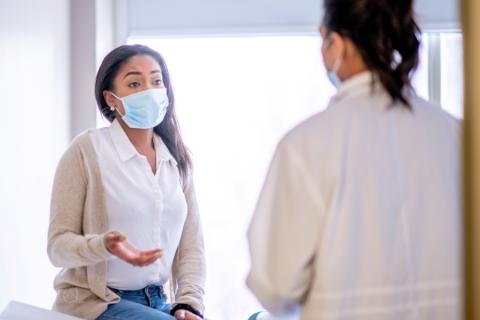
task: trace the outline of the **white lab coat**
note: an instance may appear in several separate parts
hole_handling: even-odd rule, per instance
[[[282,315],[300,310],[302,320],[336,319],[403,320],[413,319],[456,320],[461,316],[462,289],[460,151],[460,123],[439,108],[411,93],[412,110],[392,104],[389,95],[378,85],[372,86],[372,75],[367,71],[345,82],[331,101],[328,108],[297,126],[280,141],[274,156],[248,232],[252,266],[246,282],[265,308],[275,314]]]

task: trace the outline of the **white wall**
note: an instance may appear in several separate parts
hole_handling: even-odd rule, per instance
[[[71,109],[70,121],[71,127],[70,134],[72,138],[85,130],[96,126],[97,118],[97,108],[94,94],[94,90],[96,71],[105,55],[113,49],[114,43],[114,32],[113,28],[114,14],[114,7],[113,0],[64,0],[70,1],[71,5],[70,23],[71,27],[70,33],[71,39],[71,75],[70,79],[71,85]]]
[[[44,307],[50,307],[54,297],[52,285],[53,278],[57,271],[50,265],[46,253],[46,235],[48,226],[50,193],[55,167],[61,154],[66,148],[69,138],[69,0],[0,0],[0,216],[0,310],[9,300],[14,299]]]
[[[95,10],[97,0],[63,0],[70,1],[71,8],[70,15],[70,26],[71,72],[70,84],[71,94],[71,102],[70,109],[71,113],[70,124],[70,136],[72,138],[83,132],[86,128],[95,127],[96,119],[96,104],[94,94],[94,89],[96,66],[96,21]]]

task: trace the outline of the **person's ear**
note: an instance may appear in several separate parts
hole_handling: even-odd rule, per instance
[[[325,68],[328,70],[326,71],[332,70],[336,62],[343,60],[345,52],[345,42],[338,32],[331,32],[327,34],[324,29],[320,31],[323,32],[322,52],[322,56]]]
[[[118,103],[117,99],[113,96],[111,92],[107,90],[104,90],[103,93],[104,100],[105,100],[107,104],[110,108],[114,108],[118,106],[116,104]]]
[[[327,44],[327,49],[332,60],[334,61],[338,60],[342,60],[344,59],[345,51],[345,41],[341,35],[339,33],[335,32],[331,32],[327,39],[326,38]]]

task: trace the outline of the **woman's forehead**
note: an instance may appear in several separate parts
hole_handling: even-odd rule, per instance
[[[133,71],[144,71],[149,73],[153,71],[161,70],[159,63],[152,57],[148,55],[136,55],[129,58],[122,66],[120,70],[120,73],[128,72]]]

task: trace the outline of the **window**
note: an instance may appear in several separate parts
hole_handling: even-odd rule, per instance
[[[145,44],[159,51],[167,61],[175,91],[177,112],[186,144],[191,150],[194,162],[196,187],[203,223],[206,245],[208,274],[206,303],[208,316],[214,319],[244,319],[260,307],[245,285],[245,277],[249,267],[249,259],[245,233],[271,157],[277,142],[287,131],[302,120],[324,109],[335,91],[326,78],[320,51],[320,37],[305,35],[301,36],[273,36],[186,38],[132,38],[127,42]],[[441,99],[447,110],[457,116],[461,116],[461,62],[458,58],[461,51],[461,36],[455,34],[441,35],[441,72],[442,76]],[[436,65],[429,63],[432,45],[429,33],[422,37],[421,63],[414,79],[414,85],[419,95],[428,99],[432,93],[429,76]]]
[[[443,108],[457,118],[463,118],[463,81],[463,41],[461,33],[445,33],[440,35],[441,85],[441,104]]]
[[[252,37],[153,39],[145,40],[131,39],[130,43],[144,43],[161,52],[167,61],[176,95],[176,107],[184,138],[192,153],[194,162],[196,187],[202,215],[206,246],[208,274],[206,303],[208,316],[214,319],[246,319],[248,315],[259,309],[258,304],[245,286],[245,278],[249,265],[249,259],[245,233],[271,156],[277,141],[287,130],[303,119],[325,108],[330,97],[335,91],[326,78],[321,59],[319,38],[308,36],[292,37]]]

